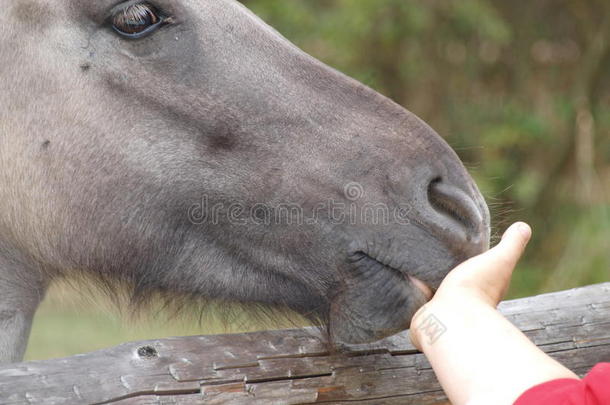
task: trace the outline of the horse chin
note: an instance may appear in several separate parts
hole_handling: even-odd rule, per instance
[[[428,301],[432,294],[432,290],[422,282],[398,270],[383,264],[363,253],[360,258],[352,262],[348,273],[342,281],[342,286],[331,302],[329,322],[329,331],[330,339],[335,345],[369,343],[397,333],[408,328],[415,312]]]

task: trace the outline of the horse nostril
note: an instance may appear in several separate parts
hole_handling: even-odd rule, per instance
[[[467,237],[470,240],[472,234],[479,229],[483,218],[473,199],[467,194],[459,188],[445,182],[439,177],[434,179],[429,183],[427,192],[428,194],[428,200],[433,209],[438,213],[453,220],[461,225],[465,228]]]

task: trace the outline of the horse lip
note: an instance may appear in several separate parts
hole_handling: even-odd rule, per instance
[[[411,275],[406,271],[394,267],[363,251],[359,251],[359,253],[367,257],[380,263],[386,267],[394,270],[405,275],[417,289],[421,291],[428,301],[433,297],[437,290],[423,281]]]

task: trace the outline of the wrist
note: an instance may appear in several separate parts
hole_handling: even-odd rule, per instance
[[[441,338],[449,328],[468,329],[475,327],[480,327],[479,322],[486,323],[485,319],[501,317],[496,308],[485,299],[468,292],[464,294],[457,293],[447,297],[443,295],[436,296],[416,312],[410,323],[410,337],[412,342],[417,349],[424,352]]]

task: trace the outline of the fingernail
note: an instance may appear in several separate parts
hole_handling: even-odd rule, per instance
[[[530,226],[525,223],[521,222],[520,221],[517,225],[518,232],[519,231],[522,235],[522,236],[528,239],[531,237],[531,230]]]

